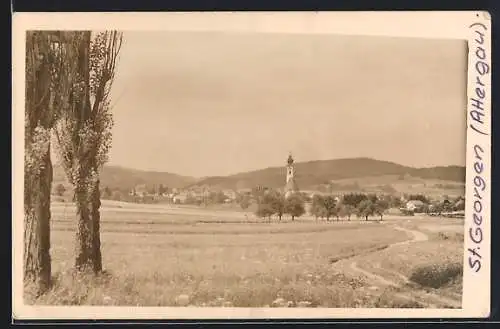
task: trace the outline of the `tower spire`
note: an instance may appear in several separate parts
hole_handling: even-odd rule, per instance
[[[287,170],[285,189],[285,196],[287,197],[293,193],[298,191],[298,188],[296,184],[294,176],[295,176],[294,160],[290,151],[289,154],[287,161],[286,172]]]

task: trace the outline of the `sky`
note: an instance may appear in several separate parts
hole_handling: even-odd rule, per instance
[[[357,157],[368,157],[416,167],[443,165],[465,165],[466,103],[466,46],[464,41],[358,36],[204,32],[145,32],[124,32],[124,40],[113,88],[114,117],[113,140],[109,164],[138,169],[160,171],[199,177],[230,174],[274,166],[284,165],[290,151],[298,162],[314,160]]]

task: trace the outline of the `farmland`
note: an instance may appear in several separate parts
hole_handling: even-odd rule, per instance
[[[73,205],[66,203],[56,203],[52,205],[51,246],[54,286],[48,293],[31,302],[43,304],[87,305],[175,306],[278,307],[461,307],[461,273],[450,269],[461,267],[463,242],[463,221],[452,219],[386,216],[383,222],[358,220],[321,222],[305,216],[292,222],[289,218],[268,223],[249,212],[160,205],[143,205],[104,201],[101,216],[101,234],[104,274],[97,278],[76,277],[72,275],[75,218]],[[437,286],[414,278],[417,271],[424,272],[429,265],[437,273],[444,273],[445,279]]]

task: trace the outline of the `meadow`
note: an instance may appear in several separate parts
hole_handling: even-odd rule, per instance
[[[318,222],[306,216],[292,222],[286,218],[280,223],[275,219],[270,223],[264,222],[251,214],[239,211],[177,207],[161,205],[139,205],[104,201],[101,216],[101,236],[104,273],[99,278],[72,275],[75,216],[73,206],[68,203],[56,203],[52,205],[51,249],[54,285],[49,292],[35,300],[27,296],[27,303],[66,305],[174,306],[273,307],[461,307],[461,271],[463,240],[463,221],[449,219],[389,216],[383,222],[362,220]],[[424,278],[443,277],[439,284],[419,279],[419,275]]]

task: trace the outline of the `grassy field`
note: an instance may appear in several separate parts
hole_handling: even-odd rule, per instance
[[[310,218],[302,218],[293,222],[286,218],[281,224],[275,220],[271,223],[263,222],[249,213],[151,205],[133,205],[105,202],[103,206],[101,233],[104,274],[97,278],[72,275],[75,216],[72,205],[54,204],[52,212],[52,244],[51,251],[55,286],[46,294],[34,300],[27,295],[27,301],[43,304],[86,305],[170,306],[281,307],[455,307],[461,299],[461,273],[452,272],[440,287],[432,287],[405,281],[419,268],[432,264],[446,268],[462,261],[463,225],[460,221],[437,219],[403,218],[391,217],[381,223],[360,221],[316,222]],[[416,230],[428,239],[410,243]]]

